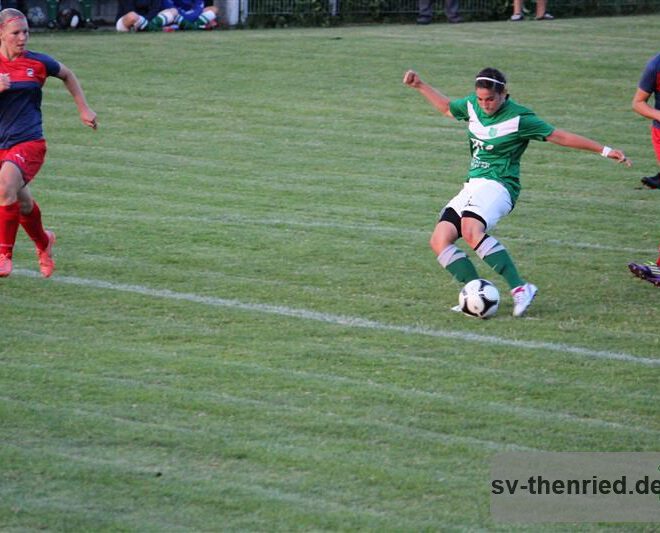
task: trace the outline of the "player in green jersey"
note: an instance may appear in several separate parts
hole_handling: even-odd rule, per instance
[[[537,117],[533,111],[514,102],[508,95],[505,76],[498,69],[486,68],[479,72],[475,80],[475,91],[465,98],[452,100],[422,80],[415,71],[409,70],[404,74],[403,83],[417,90],[442,114],[468,123],[468,135],[472,158],[464,187],[443,209],[430,240],[430,245],[440,265],[450,272],[458,282],[466,283],[479,277],[472,262],[463,251],[456,247],[455,242],[462,237],[484,262],[504,278],[510,287],[514,303],[513,315],[519,317],[525,313],[538,291],[537,287],[522,278],[506,248],[496,239],[488,234],[502,217],[512,211],[520,191],[520,160],[530,140],[549,141],[558,145],[594,152],[629,166],[630,162],[621,150],[611,148],[591,139],[554,127]]]

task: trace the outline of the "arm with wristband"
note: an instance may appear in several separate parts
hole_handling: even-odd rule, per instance
[[[629,167],[633,164],[625,155],[623,151],[618,149],[603,145],[596,141],[573,133],[566,130],[559,129],[555,129],[552,134],[548,136],[546,140],[555,144],[562,146],[589,151],[599,154],[607,158],[613,159]]]

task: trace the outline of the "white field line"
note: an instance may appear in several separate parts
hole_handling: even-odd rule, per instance
[[[572,354],[577,356],[619,361],[650,366],[660,366],[660,359],[638,356],[622,352],[612,352],[587,348],[560,343],[511,339],[489,335],[483,335],[457,330],[432,329],[420,326],[389,324],[361,318],[267,304],[243,302],[239,300],[177,292],[166,289],[154,289],[144,286],[115,283],[101,280],[64,276],[53,276],[52,281],[71,285],[123,292],[158,298],[183,301],[217,307],[296,318],[341,326],[379,331],[396,332],[408,335],[417,335],[458,340],[477,344],[506,346],[518,349],[538,350]],[[29,270],[17,269],[14,273],[30,277],[38,277],[37,273]]]
[[[278,226],[302,228],[324,228],[354,231],[365,231],[426,237],[430,236],[432,229],[431,225],[426,229],[416,229],[374,224],[351,224],[313,220],[303,220],[272,218],[253,218],[240,215],[222,215],[206,217],[184,216],[162,216],[136,213],[130,215],[95,213],[83,213],[77,212],[59,214],[58,216],[68,216],[78,219],[82,216],[87,216],[96,220],[101,219],[109,219],[117,221],[134,222],[138,220],[145,221],[189,222],[209,224],[240,224],[264,226]],[[637,248],[586,242],[565,241],[557,239],[542,239],[545,243],[561,247],[581,249],[631,253],[640,255],[640,260],[653,256],[656,252],[656,248]],[[515,241],[535,244],[540,242],[541,238],[510,237],[504,237],[504,241]]]

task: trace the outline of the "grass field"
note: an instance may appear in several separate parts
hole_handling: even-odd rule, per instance
[[[653,531],[653,524],[514,525],[493,523],[488,505],[491,456],[503,450],[592,451],[658,451],[660,427],[658,412],[658,289],[629,275],[626,263],[656,258],[660,192],[639,189],[639,177],[657,171],[646,120],[632,113],[629,105],[645,62],[657,52],[647,36],[657,33],[660,16],[559,20],[549,23],[384,26],[175,34],[34,34],[30,48],[53,55],[76,71],[100,120],[97,133],[81,126],[72,100],[58,80],[49,80],[43,101],[50,157],[32,187],[48,226],[58,233],[56,276],[41,280],[30,241],[20,234],[11,277],[0,282],[0,530],[137,531],[348,531]],[[513,319],[505,284],[476,260],[482,274],[496,283],[505,297],[497,317],[482,322],[451,313],[459,288],[437,264],[426,243],[439,209],[459,188],[469,160],[463,126],[438,115],[418,94],[400,84],[404,70],[411,67],[452,98],[468,94],[474,74],[484,66],[499,66],[509,77],[511,94],[553,124],[626,150],[637,166],[630,170],[592,154],[534,142],[523,160],[523,192],[517,208],[494,232],[540,292],[526,319]]]

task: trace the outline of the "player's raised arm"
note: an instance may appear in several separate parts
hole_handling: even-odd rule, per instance
[[[450,99],[446,96],[422,80],[416,72],[412,70],[408,70],[404,75],[403,80],[404,84],[419,91],[435,108],[443,114],[449,117],[452,117],[449,107]]]
[[[596,141],[573,133],[566,130],[559,129],[555,129],[552,134],[547,137],[546,140],[555,144],[562,146],[589,151],[600,154],[605,157],[613,159],[629,167],[633,164],[625,155],[623,151],[603,145]]]

